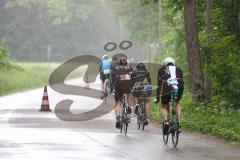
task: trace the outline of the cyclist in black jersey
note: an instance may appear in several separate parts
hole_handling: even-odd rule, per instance
[[[169,57],[164,60],[164,64],[163,67],[160,68],[158,72],[158,84],[156,96],[155,101],[155,103],[158,103],[160,99],[160,96],[162,96],[161,100],[162,106],[161,110],[163,117],[164,121],[164,125],[167,127],[169,123],[167,119],[168,115],[168,107],[169,103],[171,100],[171,93],[173,89],[177,89],[178,91],[176,105],[176,111],[178,112],[179,120],[180,120],[181,109],[181,105],[180,102],[184,89],[183,73],[181,69],[181,68],[175,66],[175,61],[173,58]]]
[[[127,62],[127,58],[123,57],[120,57],[117,64],[114,66],[113,66],[112,70],[114,74],[115,80],[115,86],[114,84],[115,92],[115,112],[117,121],[116,124],[116,128],[120,128],[120,115],[121,97],[125,94],[127,94],[128,107],[128,111],[129,115],[131,113],[131,109],[130,105],[132,105],[132,97],[131,92],[132,86],[131,75],[132,69],[128,64]]]

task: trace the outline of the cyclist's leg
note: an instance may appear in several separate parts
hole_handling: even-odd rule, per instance
[[[115,88],[116,79],[115,74],[111,72],[110,76],[111,78],[111,91],[112,93]]]
[[[120,113],[121,101],[117,100],[115,100],[115,113],[116,117],[119,117],[120,115]]]
[[[107,91],[106,90],[107,80],[108,82],[107,76],[104,81],[103,88],[103,92]]]
[[[168,95],[163,95],[161,99],[162,106],[161,110],[163,117],[164,121],[167,121],[168,119],[168,113],[169,107],[169,103],[171,99],[171,94],[166,94]]]
[[[162,106],[161,110],[163,117],[164,122],[162,123],[164,124],[163,129],[163,134],[168,134],[169,126],[168,116],[169,112],[168,114],[169,107],[169,103],[171,99],[171,94],[166,94],[168,95],[164,95],[161,100],[162,100]]]
[[[176,111],[178,114],[178,118],[180,122],[181,109],[181,105],[180,101],[176,101]]]
[[[181,113],[181,105],[179,100],[176,101],[176,107],[175,105],[176,109],[176,110],[178,118],[178,130],[180,134],[181,131],[180,119]]]
[[[131,110],[131,106],[133,106],[135,98],[134,97],[130,91],[128,94],[127,92],[127,96],[128,108],[128,113],[131,114],[132,108]]]
[[[128,105],[132,106],[134,103],[135,99],[131,92],[127,93],[127,99]]]
[[[144,117],[145,115],[144,124],[147,125],[148,125],[149,119],[149,112],[150,108],[148,107],[150,107],[150,103],[146,102],[145,103],[145,110]],[[146,101],[145,99],[144,101]]]
[[[150,97],[147,97],[145,105],[146,111],[147,116],[149,117],[150,109]]]
[[[104,86],[105,78],[103,74],[99,77],[101,77],[101,83],[102,81],[101,86],[101,90],[103,93],[104,89]]]
[[[138,97],[134,97],[133,100],[134,98],[134,105],[135,107],[134,112],[137,116],[138,111],[139,103],[138,105],[139,101],[138,103]]]
[[[108,87],[111,87],[109,85],[109,81],[110,75],[108,74],[106,75],[105,75],[104,88],[104,93],[106,91],[106,87],[110,88]]]
[[[174,107],[176,107],[176,111],[178,114],[178,119],[180,123],[181,108],[181,103],[180,102],[183,92],[184,89],[182,84],[180,85],[178,85],[178,97],[176,102],[176,106]]]
[[[120,116],[121,112],[120,114],[121,110],[121,97],[123,96],[121,92],[118,90],[116,90],[115,93],[114,97],[115,95],[115,108],[116,122],[116,128],[120,128]]]

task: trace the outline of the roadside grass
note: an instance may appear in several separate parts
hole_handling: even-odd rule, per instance
[[[0,69],[0,96],[16,92],[32,89],[43,86],[48,84],[49,77],[53,70],[57,68],[60,64],[61,63],[49,63],[51,64],[45,63],[17,63],[18,68],[10,69],[11,70],[5,69]],[[69,79],[79,77],[84,74],[85,67],[81,67],[68,74],[70,75],[66,78]]]
[[[181,125],[183,130],[201,133],[206,134],[210,134],[234,143],[240,144],[240,110],[229,107],[229,105],[223,102],[215,103],[211,103],[207,105],[201,104],[196,104],[192,103],[191,98],[191,93],[186,91],[182,99],[182,106]],[[151,109],[151,119],[158,122],[162,122],[162,117],[160,111],[160,104],[154,104],[152,100]]]

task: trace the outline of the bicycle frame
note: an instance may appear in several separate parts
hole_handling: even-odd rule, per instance
[[[145,126],[144,123],[146,116],[146,110],[145,105],[146,105],[145,101],[145,97],[142,96],[144,95],[140,95],[140,97],[138,97],[138,106],[139,104],[137,119],[138,117],[137,126],[138,124],[138,128],[139,130],[141,126],[142,127],[142,131],[143,131]]]
[[[163,134],[163,138],[165,146],[168,142],[168,137],[171,132],[172,138],[172,142],[174,147],[176,147],[178,143],[179,135],[179,123],[178,114],[176,110],[176,101],[173,97],[173,94],[170,103],[169,101],[168,112],[168,116],[169,126],[167,135],[164,135],[164,132]],[[163,125],[164,127],[164,124]]]

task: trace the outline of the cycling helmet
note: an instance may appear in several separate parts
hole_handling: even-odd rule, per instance
[[[104,55],[103,54],[102,59],[108,59],[108,55]]]
[[[119,65],[127,65],[128,61],[127,63],[127,58],[123,57],[120,57],[118,61]]]
[[[173,58],[169,57],[168,57],[164,59],[164,65],[166,66],[170,64],[176,65],[175,64],[175,60]]]
[[[142,63],[138,63],[136,67],[137,69],[141,70],[145,70],[146,68],[144,64]]]

